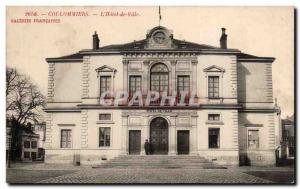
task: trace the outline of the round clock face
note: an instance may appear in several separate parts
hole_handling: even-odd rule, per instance
[[[166,38],[166,37],[165,33],[161,32],[158,32],[154,34],[153,38],[156,43],[161,43],[159,44],[163,43]]]

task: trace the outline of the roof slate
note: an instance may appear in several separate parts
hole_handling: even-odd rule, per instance
[[[53,61],[70,60],[68,61],[75,60],[82,60],[84,55],[83,52],[87,53],[94,52],[115,52],[146,51],[155,51],[155,49],[149,49],[146,48],[147,43],[147,39],[143,39],[143,40],[134,41],[129,43],[119,44],[109,45],[101,47],[98,49],[86,49],[73,54],[68,55],[54,58],[47,58],[46,61],[49,62]],[[194,51],[209,50],[227,52],[233,52],[237,54],[237,58],[240,59],[268,59],[272,61],[275,58],[267,57],[260,57],[244,53],[242,53],[235,49],[223,49],[221,48],[208,45],[200,44],[187,41],[184,40],[172,39],[173,43],[175,47],[174,49],[162,49],[165,51]],[[157,50],[163,50],[161,49],[156,49]]]

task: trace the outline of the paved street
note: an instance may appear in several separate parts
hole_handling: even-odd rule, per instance
[[[266,168],[252,167],[230,168],[226,169],[147,169],[127,169],[105,168],[93,168],[90,166],[85,166],[75,167],[71,165],[36,164],[29,164],[22,166],[19,165],[7,170],[7,182],[12,183],[35,183],[39,184],[54,183],[97,183],[101,184],[130,183],[259,183],[263,184],[268,183],[292,183],[293,181],[294,173],[292,168],[284,167],[270,167]]]

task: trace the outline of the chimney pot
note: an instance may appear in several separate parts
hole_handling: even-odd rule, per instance
[[[100,41],[97,33],[96,30],[93,36],[93,50],[99,49],[99,45]]]
[[[227,36],[226,32],[225,34],[226,30],[225,28],[221,28],[222,32],[222,34],[220,40],[220,48],[225,49],[227,49]]]
[[[222,30],[222,34],[225,34],[226,28],[221,28]]]

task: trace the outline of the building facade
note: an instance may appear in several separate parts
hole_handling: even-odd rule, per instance
[[[15,123],[13,121],[9,120],[7,120],[6,125],[6,154],[7,160],[10,159],[13,161],[18,161],[29,162],[33,161],[38,160],[38,147],[39,135],[33,132],[32,129],[29,124],[26,126],[23,125],[21,126],[12,125]]]
[[[281,121],[282,129],[282,154],[283,158],[292,159],[295,157],[295,128],[294,119],[294,115],[290,116],[292,117],[287,117],[286,119],[282,119]]]
[[[37,146],[39,138],[39,135],[29,130],[22,130],[21,139],[21,161],[33,161],[38,160],[38,146]]]
[[[42,123],[35,123],[32,127],[32,131],[38,135],[39,135],[39,137],[37,143],[38,152],[37,159],[40,160],[44,160],[45,154],[44,146],[46,135],[45,136],[46,132],[45,133],[46,129],[46,123],[44,122],[40,122]]]
[[[146,139],[150,140],[153,154],[176,155],[195,155],[207,158],[222,164],[239,165],[247,162],[253,165],[275,164],[275,149],[279,142],[278,108],[273,104],[272,77],[272,64],[275,58],[267,57],[259,57],[243,53],[236,49],[227,48],[227,35],[223,27],[220,41],[220,47],[198,44],[174,38],[172,30],[159,26],[148,31],[145,39],[119,45],[112,45],[100,47],[100,40],[97,34],[93,34],[93,48],[82,50],[75,54],[54,58],[47,58],[49,70],[47,108],[46,135],[45,147],[46,151],[46,162],[52,162],[59,163],[72,162],[74,157],[79,157],[82,164],[102,163],[104,159],[110,159],[120,155],[145,155],[143,146]],[[148,97],[153,97],[150,91],[154,91],[160,95],[154,100],[147,101]],[[115,104],[118,95],[124,99]],[[137,99],[135,94],[139,94]],[[167,98],[162,97],[166,94]]]

